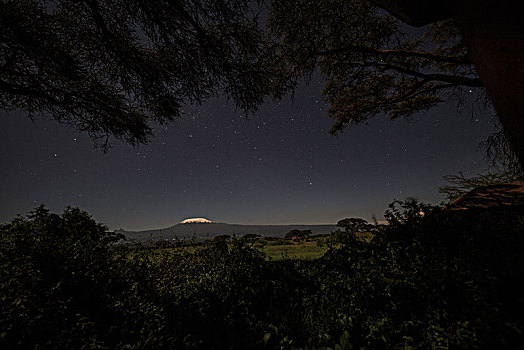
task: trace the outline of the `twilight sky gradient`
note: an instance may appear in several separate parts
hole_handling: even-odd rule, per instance
[[[482,160],[484,153],[476,147],[493,129],[488,112],[472,118],[470,111],[458,112],[455,105],[443,105],[409,120],[388,121],[385,117],[376,117],[366,125],[350,128],[335,138],[327,133],[332,122],[326,116],[327,105],[323,102],[320,83],[301,87],[296,91],[293,105],[290,99],[263,104],[259,112],[247,119],[231,105],[222,100],[214,100],[202,106],[186,107],[186,116],[156,130],[156,136],[150,144],[136,148],[119,142],[106,154],[95,148],[88,136],[71,130],[55,122],[38,119],[33,123],[21,113],[0,112],[0,222],[6,222],[42,203],[55,212],[61,212],[66,205],[77,206],[114,229],[136,230],[167,227],[189,217],[205,217],[217,222],[256,224],[298,224],[335,223],[341,218],[353,216],[369,219],[373,214],[380,219],[391,200],[413,197],[425,202],[437,203],[445,198],[437,193],[443,175],[461,172],[475,174],[487,167]]]

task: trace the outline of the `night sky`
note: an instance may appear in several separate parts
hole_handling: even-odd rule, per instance
[[[456,105],[442,105],[408,120],[389,121],[384,117],[376,117],[367,124],[349,128],[336,137],[329,135],[330,121],[326,114],[327,106],[321,96],[321,82],[314,82],[308,86],[302,86],[296,91],[293,103],[290,98],[277,102],[268,102],[254,115],[247,118],[230,103],[218,98],[201,106],[187,106],[184,117],[164,127],[156,127],[153,142],[135,148],[117,141],[107,154],[95,146],[90,138],[53,121],[38,119],[33,122],[20,112],[1,112],[0,145],[0,222],[6,222],[42,203],[55,212],[61,212],[67,205],[79,207],[113,229],[141,230],[171,226],[188,217],[205,217],[217,222],[255,224],[333,224],[345,217],[381,218],[391,200],[409,197],[436,204],[445,198],[437,192],[443,175],[461,172],[472,175],[485,169],[484,153],[476,147],[493,130],[488,112],[473,117],[470,111],[458,111]]]

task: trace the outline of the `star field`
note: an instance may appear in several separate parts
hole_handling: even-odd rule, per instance
[[[201,106],[186,106],[184,117],[169,124],[155,128],[155,138],[148,144],[136,148],[116,141],[107,154],[96,148],[88,137],[51,121],[36,119],[34,123],[19,112],[1,113],[2,127],[0,131],[0,194],[0,222],[6,222],[44,202],[52,211],[60,211],[67,205],[78,206],[111,227],[135,230],[170,226],[185,218],[195,216],[228,223],[273,224],[296,223],[334,223],[341,218],[355,216],[370,219],[373,214],[380,219],[391,200],[414,197],[426,202],[439,203],[443,198],[438,192],[442,176],[460,171],[473,174],[484,169],[483,152],[476,147],[492,130],[489,113],[472,117],[469,111],[457,111],[456,106],[443,105],[410,120],[389,121],[384,117],[376,117],[366,125],[348,128],[338,136],[329,136],[331,122],[327,117],[319,86],[301,86],[293,98],[264,104],[256,114],[247,117],[232,105],[220,99],[211,101]]]

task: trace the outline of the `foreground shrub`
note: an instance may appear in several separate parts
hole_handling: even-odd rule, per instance
[[[217,240],[198,247],[142,246],[115,244],[118,238],[79,209],[67,208],[62,215],[51,214],[43,207],[0,228],[0,348],[83,348],[265,349],[410,349],[414,348],[469,349],[479,348],[518,349],[523,344],[524,302],[519,288],[524,269],[524,211],[518,207],[458,212],[444,211],[438,208],[410,201],[394,203],[386,214],[388,225],[374,227],[367,236],[340,231],[333,234],[329,249],[322,259],[266,262],[262,254],[242,240]]]
[[[11,223],[0,227],[0,347],[16,348],[35,347],[55,348],[60,346],[74,348],[97,344],[101,336],[110,333],[109,329],[100,330],[99,325],[108,323],[113,317],[115,299],[119,288],[118,282],[113,280],[112,256],[106,246],[119,238],[106,232],[106,227],[93,221],[88,214],[77,209],[67,208],[62,215],[51,214],[42,206],[29,214],[28,219],[18,218]]]
[[[333,307],[331,313],[340,315],[338,334],[346,333],[352,346],[371,349],[382,348],[520,348],[522,341],[524,303],[518,287],[524,272],[524,213],[521,208],[498,208],[478,211],[450,212],[412,202],[396,202],[386,214],[389,224],[376,232],[372,241],[368,242],[351,235],[344,236],[342,248],[330,250],[323,259],[324,295],[337,298],[323,304]]]

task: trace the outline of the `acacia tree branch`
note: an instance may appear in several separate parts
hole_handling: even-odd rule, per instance
[[[470,78],[462,76],[455,75],[451,75],[439,73],[424,73],[410,69],[389,64],[374,63],[374,65],[398,71],[398,72],[418,77],[428,81],[438,81],[445,82],[458,85],[462,85],[472,87],[482,87],[484,86],[480,78]]]
[[[373,62],[348,62],[349,65],[359,66],[380,68],[384,70],[394,70],[398,72],[420,78],[428,82],[431,81],[439,81],[448,83],[456,85],[461,85],[471,87],[484,87],[484,86],[480,78],[469,78],[464,76],[452,75],[440,73],[424,73],[411,69],[390,64],[385,63]]]
[[[7,93],[13,94],[24,95],[30,97],[34,97],[43,99],[47,100],[50,104],[59,107],[64,107],[64,102],[57,99],[49,94],[44,92],[44,90],[35,89],[25,86],[17,84],[10,83],[2,80],[0,80],[0,91],[3,91]]]
[[[407,93],[392,100],[387,102],[388,105],[391,105],[402,102],[421,95],[426,95],[438,90],[446,89],[455,87],[458,85],[456,84],[448,83],[450,84],[443,84],[435,85],[430,87],[419,89],[418,89],[414,87]]]
[[[114,36],[108,28],[100,11],[100,8],[98,4],[97,0],[88,0],[86,2],[88,6],[91,10],[93,17],[93,18],[100,29],[104,38],[111,44],[112,44],[116,41],[115,40]]]
[[[460,64],[466,65],[467,64],[474,64],[467,55],[461,56],[448,56],[438,55],[433,53],[420,51],[412,51],[388,49],[377,49],[363,46],[353,45],[347,45],[343,48],[333,49],[329,50],[312,52],[313,55],[322,56],[326,56],[346,53],[349,52],[356,52],[361,53],[376,54],[384,56],[415,57],[430,59],[438,62]]]
[[[177,2],[174,2],[171,4],[183,17],[193,28],[197,33],[197,35],[203,37],[203,38],[207,37],[206,32],[201,26],[198,22],[198,20],[192,17],[181,4]]]

